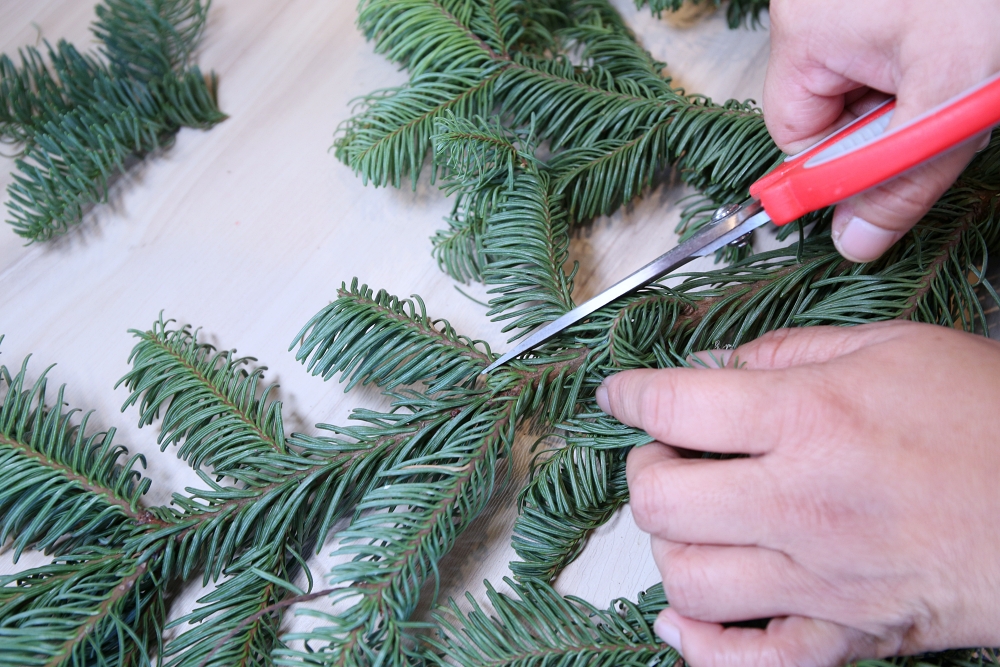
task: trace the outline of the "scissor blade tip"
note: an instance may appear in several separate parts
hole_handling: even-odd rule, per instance
[[[505,357],[501,357],[488,366],[482,371],[481,371],[480,375],[488,375],[494,370],[508,361]]]
[[[524,350],[516,348],[501,356],[483,370],[479,375],[485,375],[505,364],[513,359]]]

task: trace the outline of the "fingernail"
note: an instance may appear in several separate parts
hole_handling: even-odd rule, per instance
[[[831,232],[834,243],[840,253],[846,258],[855,262],[868,262],[876,259],[901,237],[903,233],[881,228],[857,216],[853,216],[840,226],[835,219]]]
[[[611,414],[609,401],[608,398],[608,392],[606,387],[603,383],[596,389],[596,400],[601,410],[607,414]]]
[[[992,132],[986,132],[983,136],[979,143],[977,147],[977,153],[981,152],[987,148],[990,144],[992,139]]]
[[[679,654],[683,655],[679,629],[661,617],[658,617],[654,624],[654,631],[659,638],[678,652]]]

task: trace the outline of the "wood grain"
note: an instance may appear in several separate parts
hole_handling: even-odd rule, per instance
[[[172,492],[200,483],[184,463],[156,447],[156,428],[136,429],[137,410],[119,411],[127,392],[112,386],[126,371],[132,328],[148,328],[158,314],[203,327],[203,335],[222,348],[236,348],[270,366],[266,378],[280,382],[288,430],[311,432],[316,422],[344,422],[350,408],[381,404],[376,393],[360,389],[346,396],[340,385],[308,376],[287,349],[299,327],[334,296],[337,286],[353,277],[401,296],[420,293],[433,316],[447,318],[460,332],[506,349],[498,327],[484,318],[484,309],[461,295],[432,262],[429,240],[451,204],[429,183],[402,190],[368,188],[328,152],[336,125],[348,116],[352,98],[405,80],[405,75],[372,51],[354,27],[355,5],[349,0],[214,0],[200,58],[201,68],[220,75],[220,105],[230,118],[210,132],[183,130],[171,148],[145,161],[116,186],[110,204],[97,208],[72,234],[49,244],[27,246],[5,226],[0,229],[0,327],[3,363],[14,365],[31,352],[33,376],[55,361],[51,382],[68,384],[67,399],[72,406],[96,410],[92,425],[119,428],[119,441],[146,454],[154,485],[147,497],[149,504],[168,503]],[[634,9],[630,0],[614,1],[643,41],[687,89],[718,97],[759,98],[768,51],[767,30],[730,32],[718,14],[683,32]],[[677,201],[686,191],[667,183],[608,219],[599,220],[573,241],[572,255],[583,263],[576,296],[585,298],[676,243]],[[582,557],[562,574],[557,586],[602,606],[615,596],[632,596],[659,580],[646,541],[625,510],[592,538]],[[484,578],[499,583],[513,554],[508,545],[516,492],[527,471],[529,437],[520,441],[512,479],[447,559],[441,594],[458,596],[467,589],[482,599]],[[0,0],[0,51],[11,53],[22,45],[66,37],[80,46],[88,45],[92,3],[75,0]],[[185,591],[172,607],[175,617],[189,610],[204,591],[197,585]],[[27,553],[17,565],[0,554],[0,573],[18,571],[46,559]],[[309,563],[318,578],[329,569],[331,544]],[[0,158],[0,186],[8,185],[13,161]],[[301,630],[313,621],[293,616],[287,627]],[[480,299],[482,288],[465,288]],[[327,609],[325,599],[309,605]]]

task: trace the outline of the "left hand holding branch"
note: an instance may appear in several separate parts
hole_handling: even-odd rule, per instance
[[[632,450],[627,466],[632,508],[638,527],[651,534],[652,548],[671,606],[661,614],[655,629],[695,667],[832,665],[859,659],[1000,642],[1000,343],[936,326],[891,322],[851,328],[821,327],[775,332],[723,355],[723,369],[630,370],[608,378],[597,394],[602,408],[622,421],[646,431],[660,442]],[[771,618],[766,629],[723,627],[723,623]],[[693,458],[685,450],[749,456],[724,460]]]

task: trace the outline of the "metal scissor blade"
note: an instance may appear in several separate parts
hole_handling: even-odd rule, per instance
[[[649,284],[698,257],[712,253],[771,220],[756,199],[750,199],[739,206],[731,213],[713,222],[687,240],[614,285],[531,334],[487,367],[481,374],[486,374],[516,357],[536,347],[611,302],[639,288]]]

